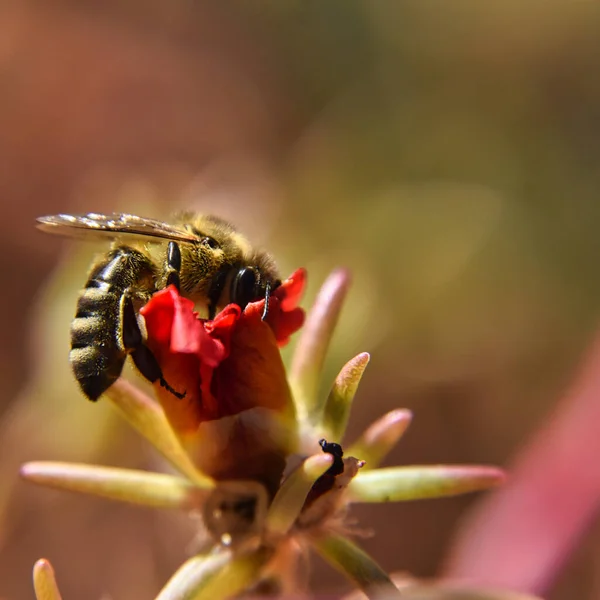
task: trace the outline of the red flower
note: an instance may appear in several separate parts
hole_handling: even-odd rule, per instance
[[[172,426],[181,434],[196,432],[201,423],[239,414],[243,411],[260,407],[283,412],[291,406],[291,397],[278,346],[285,344],[291,335],[303,325],[304,311],[297,306],[305,285],[306,273],[300,268],[271,294],[267,320],[261,321],[265,300],[250,303],[243,311],[235,304],[228,305],[212,320],[199,319],[190,300],[181,297],[173,285],[155,294],[140,312],[144,317],[148,336],[147,343],[161,366],[165,380],[178,392],[186,392],[183,399],[178,398],[156,383],[155,387],[159,399]]]

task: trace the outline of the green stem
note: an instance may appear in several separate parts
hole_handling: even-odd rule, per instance
[[[331,535],[314,540],[313,545],[315,549],[321,556],[355,583],[365,594],[371,600],[381,599],[392,600],[400,597],[400,593],[387,574],[369,555],[348,539],[339,535]]]

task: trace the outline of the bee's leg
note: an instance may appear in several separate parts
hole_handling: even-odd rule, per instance
[[[271,285],[268,281],[265,287],[265,299],[264,306],[261,318],[262,321],[265,321],[268,315],[270,305]]]
[[[216,315],[216,304],[212,303],[209,303],[208,310],[208,319],[213,321]]]
[[[186,392],[181,393],[172,388],[164,378],[162,371],[154,355],[146,345],[143,344],[131,351],[131,356],[136,366],[142,375],[152,383],[158,381],[162,387],[179,399],[185,398]]]
[[[144,340],[136,317],[131,295],[126,291],[122,297],[121,306],[121,343],[124,350],[130,354],[136,366],[140,372],[146,379],[152,383],[159,381],[161,386],[178,398],[181,399],[185,397],[185,392],[181,393],[173,389],[164,378],[160,365],[150,349],[144,344]]]
[[[261,319],[264,321],[267,317],[269,312],[270,306],[270,299],[271,295],[281,284],[281,280],[277,280],[273,283],[267,282],[265,286],[265,302],[263,311]]]
[[[208,318],[211,320],[215,318],[218,304],[224,289],[227,277],[227,270],[221,270],[214,278],[208,292]]]
[[[166,286],[174,285],[179,292],[180,290],[180,281],[181,259],[181,253],[178,244],[173,241],[169,241],[167,252],[166,279]]]

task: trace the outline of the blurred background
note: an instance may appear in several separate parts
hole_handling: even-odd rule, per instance
[[[150,598],[188,554],[194,527],[183,517],[37,488],[17,481],[17,467],[25,460],[46,459],[156,468],[156,455],[104,405],[84,402],[73,381],[67,361],[69,323],[95,247],[65,243],[35,231],[34,217],[47,213],[121,210],[158,218],[188,206],[232,219],[252,240],[274,252],[284,274],[304,265],[311,276],[306,307],[330,269],[343,264],[353,270],[354,284],[329,358],[326,387],[341,365],[360,350],[373,353],[350,423],[350,438],[385,411],[406,406],[416,413],[413,424],[389,464],[460,462],[507,464],[564,393],[596,329],[599,305],[600,71],[599,5],[590,2],[442,1],[275,0],[191,2],[187,0],[31,1],[4,0],[0,5],[0,166],[2,294],[0,298],[0,597],[10,599],[32,598],[30,575],[33,562],[43,555],[53,562],[65,598]],[[422,578],[436,575],[462,519],[478,497],[356,508],[355,516],[378,533],[363,544],[386,569],[408,571]],[[547,594],[551,600],[599,597],[600,526],[594,525]],[[319,591],[347,590],[347,586],[317,560],[313,575]]]

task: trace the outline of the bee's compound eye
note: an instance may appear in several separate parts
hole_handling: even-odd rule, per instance
[[[231,297],[231,301],[243,308],[250,302],[254,301],[257,296],[257,291],[258,275],[254,268],[246,267],[239,270],[232,282]]]
[[[204,504],[203,513],[205,526],[215,540],[227,546],[233,546],[261,533],[267,509],[267,493],[264,487],[256,481],[231,481],[229,482],[221,482],[211,493]]]

